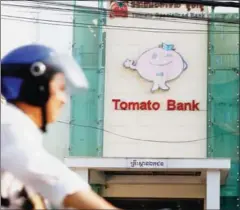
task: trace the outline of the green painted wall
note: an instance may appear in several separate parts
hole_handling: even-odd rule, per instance
[[[220,207],[221,209],[219,210],[239,210],[240,208],[240,200],[239,196],[227,197],[226,195],[225,197],[221,197],[221,203]]]
[[[104,35],[102,31],[102,27],[96,27],[92,21],[97,20],[98,25],[102,25],[105,20],[104,15],[94,14],[93,11],[84,9],[75,4],[74,9],[74,18],[73,37],[73,54],[85,72],[90,83],[90,88],[87,92],[83,92],[79,94],[76,94],[71,97],[71,118],[70,143],[69,154],[72,156],[102,156],[103,138],[103,115],[104,91],[104,57],[105,59],[104,50]],[[102,7],[102,1],[99,1],[99,7]]]
[[[235,210],[240,209],[239,201],[240,193],[240,161],[239,154],[240,150],[239,125],[239,46],[239,25],[234,25],[219,23],[210,23],[209,28],[209,51],[208,55],[209,59],[208,70],[208,129],[207,127],[208,135],[208,157],[220,157],[231,158],[232,161],[230,174],[229,174],[226,185],[221,188],[221,193],[222,197],[221,202],[221,210]],[[212,14],[212,16],[226,19],[227,20],[239,20],[239,14]],[[213,31],[221,31],[221,33],[217,33]],[[229,31],[236,31],[233,33],[229,33]]]

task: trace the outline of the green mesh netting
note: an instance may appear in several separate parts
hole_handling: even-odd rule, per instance
[[[102,138],[103,136],[101,127],[103,121],[102,117],[103,113],[103,97],[104,90],[102,82],[104,75],[102,66],[104,65],[102,61],[103,59],[103,37],[102,28],[98,25],[102,25],[103,16],[99,14],[95,13],[88,9],[83,9],[75,6],[73,36],[73,54],[74,56],[85,72],[90,84],[90,89],[86,92],[73,95],[71,99],[71,119],[73,124],[70,128],[70,149],[69,154],[72,156],[100,156],[102,151]]]
[[[208,78],[208,157],[218,157],[231,158],[232,162],[231,170],[226,183],[222,188],[221,191],[222,196],[240,196],[239,175],[240,170],[239,153],[240,140],[239,137],[239,25],[235,25],[219,23],[210,23],[209,30],[209,55]],[[232,19],[239,20],[239,14],[214,14],[215,17],[223,18],[227,20]],[[229,209],[234,210],[237,208],[232,208],[223,205],[222,209],[226,210]],[[216,33],[213,31],[220,31],[223,33]],[[222,198],[226,200],[228,198]]]

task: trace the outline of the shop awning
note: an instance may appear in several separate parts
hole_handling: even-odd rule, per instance
[[[225,181],[231,166],[231,162],[230,159],[213,159],[209,158],[195,159],[196,158],[189,159],[171,158],[167,159],[153,158],[118,158],[102,157],[104,158],[96,157],[67,157],[64,161],[66,165],[70,168],[75,169],[88,169],[92,175],[97,173],[95,172],[104,172],[105,175],[110,174],[112,178],[114,177],[118,177],[118,182],[120,178],[122,182],[129,179],[123,178],[130,175],[135,175],[138,177],[136,181],[140,180],[142,176],[147,175],[152,175],[148,173],[150,172],[157,177],[161,176],[163,180],[170,179],[168,180],[177,180],[168,178],[171,177],[175,177],[179,180],[183,177],[189,176],[188,180],[193,180],[193,182],[197,180],[204,181],[206,177],[206,171],[220,171],[221,184],[224,184]],[[154,178],[149,181],[153,182]],[[94,177],[93,175],[89,177]]]

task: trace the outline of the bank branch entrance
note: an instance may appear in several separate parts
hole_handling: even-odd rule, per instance
[[[124,209],[156,209],[187,210],[220,209],[220,185],[224,185],[230,168],[230,159],[183,159],[133,158],[101,158],[67,157],[64,161],[68,167],[75,171],[87,181],[91,184],[101,186],[99,194],[118,206]]]

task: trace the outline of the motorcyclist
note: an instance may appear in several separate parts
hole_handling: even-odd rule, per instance
[[[8,104],[1,104],[1,208],[19,208],[29,210],[47,208],[46,198],[55,208],[96,209],[117,209],[92,191],[89,185],[75,173],[69,169],[60,161],[46,151],[42,144],[43,133],[47,131],[47,124],[55,122],[57,117],[66,101],[66,90],[69,86],[74,90],[82,90],[88,88],[88,82],[82,70],[72,57],[66,56],[62,56],[52,49],[46,46],[34,44],[20,47],[7,54],[1,61],[1,93]]]

